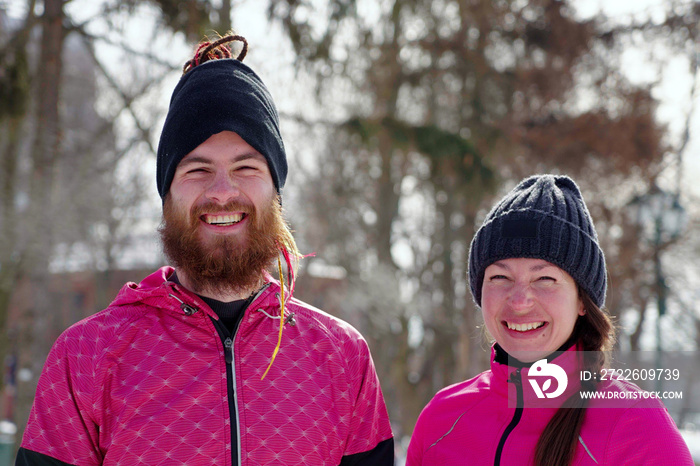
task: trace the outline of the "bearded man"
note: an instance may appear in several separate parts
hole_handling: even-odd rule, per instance
[[[109,308],[74,325],[59,337],[46,361],[16,464],[85,465],[111,464],[294,465],[393,465],[393,439],[384,401],[366,342],[352,326],[292,298],[295,264],[300,255],[281,211],[281,192],[287,176],[287,163],[274,102],[258,75],[241,62],[248,46],[240,36],[227,36],[215,42],[201,44],[174,91],[158,149],[157,184],[163,203],[163,220],[160,230],[164,251],[175,267],[164,267],[137,284],[127,283]],[[242,52],[234,59],[225,43],[236,39],[245,43]],[[277,259],[280,281],[275,280],[266,269]],[[285,283],[280,258],[284,259],[289,276]]]

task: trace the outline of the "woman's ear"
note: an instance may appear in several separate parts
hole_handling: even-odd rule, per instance
[[[581,316],[585,315],[586,314],[586,310],[584,305],[582,299],[579,298],[578,301],[578,307],[579,307],[578,311],[578,315]]]

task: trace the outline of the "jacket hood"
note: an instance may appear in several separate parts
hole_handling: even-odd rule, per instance
[[[120,306],[133,304],[143,302],[149,298],[156,296],[161,297],[167,296],[167,282],[168,278],[174,272],[174,268],[166,266],[159,269],[145,278],[139,283],[129,282],[124,285],[112,303],[111,306]]]

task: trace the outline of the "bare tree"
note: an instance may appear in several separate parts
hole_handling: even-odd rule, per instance
[[[162,52],[164,43],[173,42],[176,32],[185,31],[194,43],[215,20],[217,27],[230,28],[231,2],[178,2],[121,1],[100,3],[98,15],[78,21],[68,12],[73,3],[63,0],[46,0],[39,11],[34,0],[28,0],[24,19],[10,18],[0,11],[0,169],[0,232],[0,333],[9,336],[0,338],[0,362],[10,352],[18,357],[19,367],[32,369],[33,379],[20,382],[15,421],[23,428],[42,366],[50,346],[61,331],[76,320],[99,309],[84,309],[66,316],[58,315],[55,304],[65,298],[50,291],[50,273],[76,266],[98,272],[98,305],[106,306],[111,298],[104,290],[123,250],[132,246],[133,232],[141,221],[153,224],[157,219],[145,209],[153,182],[145,182],[140,167],[146,157],[154,157],[154,127],[165,111],[158,94],[161,81],[180,68],[182,60]],[[130,16],[146,12],[167,28],[155,27],[149,41],[134,46],[124,30]],[[18,303],[18,289],[24,283],[31,282],[33,293]],[[8,329],[8,311],[12,302],[18,305],[23,315],[14,317]],[[106,47],[117,50],[120,62],[98,52]]]

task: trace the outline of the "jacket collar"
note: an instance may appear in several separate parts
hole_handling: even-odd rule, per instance
[[[492,347],[492,354],[491,361],[492,369],[494,363],[511,366],[517,368],[528,368],[534,363],[523,362],[514,357],[510,356],[497,342]],[[576,344],[577,341],[569,340],[559,348],[544,358],[549,363],[553,362],[567,351],[579,351],[580,345]]]
[[[494,379],[493,388],[502,395],[508,397],[508,406],[515,407],[517,384],[521,386],[523,391],[524,407],[553,408],[558,408],[566,399],[580,388],[580,371],[583,366],[583,352],[579,344],[575,342],[567,342],[557,350],[546,357],[547,364],[552,364],[562,369],[566,376],[566,388],[562,394],[554,398],[539,398],[533,386],[533,380],[541,389],[548,378],[540,375],[530,375],[531,369],[534,363],[526,363],[508,355],[497,343],[492,346],[491,361],[491,369]],[[550,387],[558,387],[558,383],[552,380]],[[551,388],[542,392],[552,392],[555,390]]]

